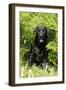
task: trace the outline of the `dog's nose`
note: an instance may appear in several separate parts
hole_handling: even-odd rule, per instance
[[[39,39],[43,39],[43,36],[41,35],[40,34]]]

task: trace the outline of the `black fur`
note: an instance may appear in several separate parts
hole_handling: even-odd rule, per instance
[[[34,41],[34,44],[31,45],[31,48],[29,52],[28,53],[28,65],[30,69],[33,64],[34,64],[38,66],[38,67],[45,68],[47,63],[48,63],[48,51],[46,47],[48,40],[48,34],[47,30],[48,32],[47,28],[40,26],[36,27],[35,33],[36,31],[36,33]]]

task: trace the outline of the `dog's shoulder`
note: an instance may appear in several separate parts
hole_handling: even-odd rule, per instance
[[[38,54],[39,52],[39,48],[33,44],[32,43],[31,49],[33,54]]]

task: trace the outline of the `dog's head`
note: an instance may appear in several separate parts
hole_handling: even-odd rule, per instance
[[[37,41],[40,43],[45,43],[47,39],[47,28],[45,27],[40,26],[36,27],[36,31],[35,29],[36,33],[36,38],[35,36],[36,40]]]

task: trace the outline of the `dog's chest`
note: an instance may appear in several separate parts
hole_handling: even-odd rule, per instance
[[[40,52],[39,48],[35,47],[33,51],[34,59],[38,61],[42,61],[44,57],[44,51],[42,49]]]

